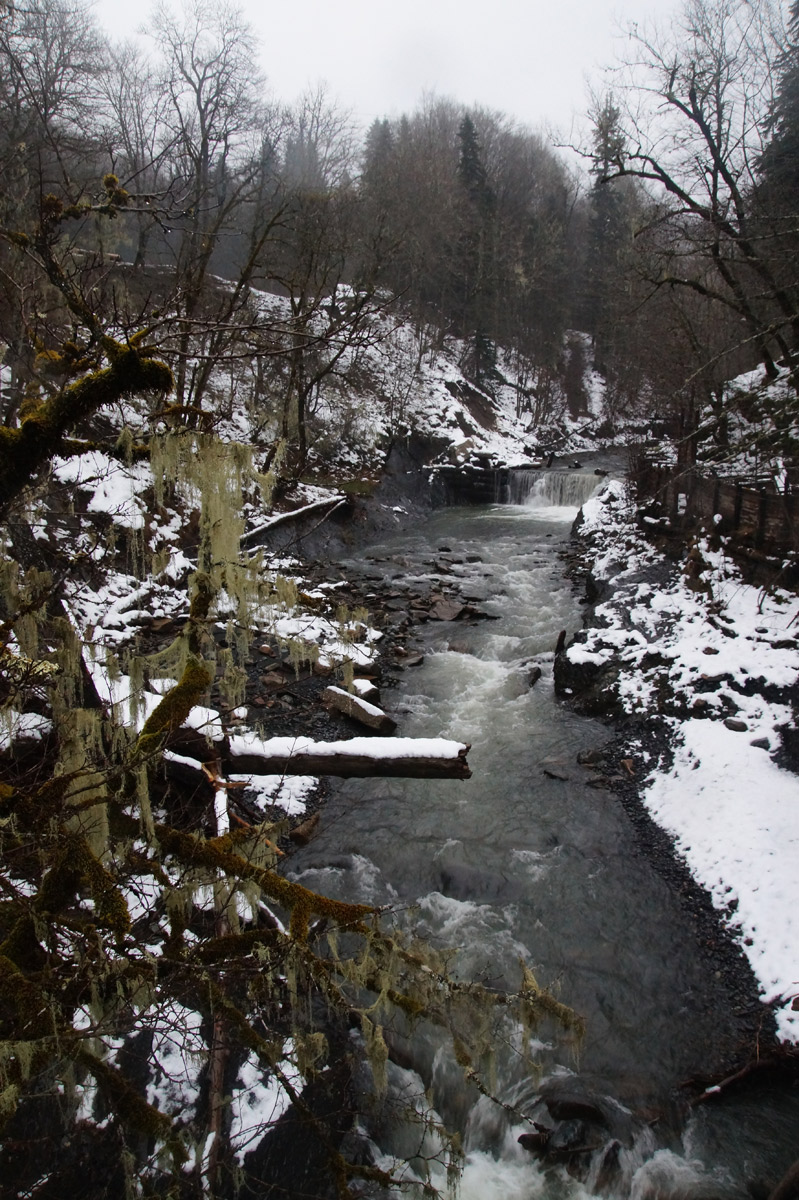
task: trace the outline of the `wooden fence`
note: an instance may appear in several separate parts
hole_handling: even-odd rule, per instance
[[[715,522],[722,533],[729,535],[742,544],[766,553],[782,554],[790,550],[799,550],[799,493],[780,494],[773,486],[752,487],[734,481],[701,474],[694,467],[659,465],[641,457],[632,466],[631,475],[636,487],[640,504],[652,503],[654,512],[667,518],[670,524],[683,528],[712,522],[717,515],[721,519]]]

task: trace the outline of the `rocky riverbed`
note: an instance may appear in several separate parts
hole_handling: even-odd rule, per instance
[[[694,698],[713,694],[697,670],[694,690],[678,672],[672,680],[662,675],[669,658],[667,627],[675,627],[680,614],[663,610],[658,599],[684,587],[684,579],[701,579],[702,570],[690,575],[624,527],[611,503],[607,508],[608,522],[621,539],[613,546],[587,529],[568,551],[572,575],[585,589],[587,625],[573,645],[597,657],[572,660],[570,646],[557,658],[562,702],[577,710],[583,705],[606,721],[607,737],[597,739],[595,722],[589,743],[540,763],[541,771],[554,781],[579,782],[617,801],[628,817],[643,855],[679,900],[707,971],[699,1002],[733,1033],[723,1048],[708,1046],[708,1076],[684,1078],[679,1110],[728,1092],[741,1071],[739,1086],[749,1087],[755,1054],[776,1069],[794,1069],[789,1054],[771,1056],[778,1043],[774,1006],[764,1006],[758,996],[758,982],[742,950],[742,939],[707,889],[698,883],[684,855],[675,851],[675,838],[654,819],[645,800],[653,775],[668,773],[678,752],[674,722],[680,711],[692,715]],[[467,563],[456,546],[441,543],[425,564],[431,578],[407,580],[409,564],[398,554],[363,559],[360,569],[328,563],[303,569],[308,588],[334,584],[336,599],[351,610],[368,607],[372,624],[380,631],[380,654],[363,673],[385,690],[422,666],[420,639],[423,627],[438,621],[453,652],[468,645],[467,623],[483,620],[478,558]],[[247,693],[251,713],[261,712],[270,733],[307,731],[319,738],[339,738],[364,733],[350,718],[324,709],[322,696],[332,676],[309,669],[296,674],[277,644],[265,644],[253,658]],[[710,701],[703,719],[735,734],[727,722],[737,692],[725,688],[718,702]],[[314,835],[314,816],[325,822],[322,788],[307,810],[314,815],[298,823],[303,838]],[[646,599],[658,622],[658,642],[654,652],[638,607]],[[689,585],[685,592],[700,603],[719,599]],[[596,673],[572,669],[586,665],[607,671],[598,687]],[[653,698],[671,694],[671,707],[661,712]],[[754,707],[736,718],[744,723],[756,721]],[[759,728],[747,729],[746,745],[763,735]],[[708,628],[730,643],[737,641],[711,623]],[[702,612],[703,623],[709,615],[724,629],[719,611]],[[703,625],[702,659],[720,657],[703,651],[709,642]],[[402,728],[403,710],[395,703],[392,714]],[[741,695],[756,693],[754,685],[743,683]],[[461,576],[468,565],[471,577],[468,587]],[[618,622],[612,616],[613,597],[617,598]],[[661,671],[648,681],[649,668]]]

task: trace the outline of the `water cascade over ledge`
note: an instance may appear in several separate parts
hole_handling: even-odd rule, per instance
[[[574,469],[551,469],[547,470],[511,469],[502,494],[498,496],[498,502],[514,505],[525,505],[535,508],[555,507],[562,508],[579,508],[603,485],[603,479],[596,474]]]
[[[475,504],[530,505],[537,508],[551,506],[578,509],[601,485],[604,477],[592,470],[573,467],[482,467],[470,462],[457,467],[449,465],[437,466],[432,477],[434,492],[440,503],[452,505]]]

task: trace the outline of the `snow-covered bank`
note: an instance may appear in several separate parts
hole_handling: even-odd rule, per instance
[[[581,672],[626,714],[659,715],[670,730],[674,751],[670,762],[644,762],[643,802],[654,820],[668,832],[697,882],[707,889],[723,919],[740,942],[759,983],[764,1001],[774,1006],[779,1035],[787,1041],[799,1042],[799,1013],[791,1005],[799,990],[799,883],[795,868],[799,846],[799,777],[780,766],[781,730],[793,727],[799,668],[799,642],[794,634],[799,598],[777,587],[768,592],[748,584],[715,536],[697,538],[683,563],[673,565],[637,530],[634,506],[623,483],[616,483],[584,506],[580,536],[591,559],[591,573],[601,593],[591,624],[566,652],[566,677],[578,687]]]

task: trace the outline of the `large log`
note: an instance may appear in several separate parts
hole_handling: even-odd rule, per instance
[[[342,778],[395,777],[453,779],[468,779],[472,775],[466,759],[471,745],[444,739],[424,739],[367,737],[331,742],[314,742],[307,738],[276,738],[263,740],[235,737],[228,741],[210,743],[200,733],[184,728],[169,737],[169,750],[202,763],[218,758],[224,774],[337,776]]]
[[[316,501],[297,509],[274,515],[256,527],[244,533],[240,539],[240,547],[245,548],[257,543],[257,539],[262,535],[267,535],[277,528],[286,524],[296,522],[307,516],[319,513],[324,513],[323,520],[339,507],[348,504],[349,498],[345,496],[337,495]]]

